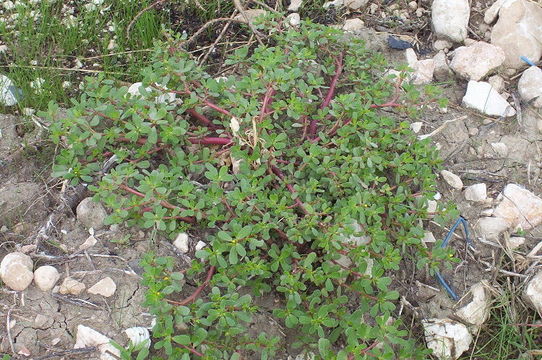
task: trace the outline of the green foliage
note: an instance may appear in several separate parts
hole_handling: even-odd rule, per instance
[[[270,21],[273,35],[268,46],[239,49],[226,63],[234,70],[225,77],[214,79],[184,53],[170,52],[168,43],[158,47],[151,65],[142,71],[144,86],[136,96],[105,78],[89,79],[82,98],[74,101],[65,118],[55,120],[51,128],[51,139],[64,146],[56,160],[54,173],[75,183],[90,182],[96,198],[112,209],[107,221],[158,230],[173,238],[179,233],[197,229],[205,230],[207,246],[195,254],[197,258],[186,272],[176,271],[173,259],[148,255],[144,258],[144,283],[148,290],[145,304],[158,320],[153,330],[154,348],[161,358],[174,359],[234,359],[249,356],[273,359],[284,344],[266,333],[251,338],[246,331],[254,315],[264,311],[253,301],[255,297],[271,296],[280,299],[272,315],[297,336],[293,347],[315,352],[322,359],[422,358],[428,353],[419,349],[393,314],[399,294],[394,288],[393,275],[406,260],[436,266],[449,252],[431,253],[421,242],[423,231],[419,221],[427,218],[426,203],[435,193],[435,172],[440,162],[428,141],[418,141],[406,121],[399,121],[378,107],[391,101],[398,113],[411,114],[425,90],[404,85],[401,80],[386,76],[383,57],[369,52],[355,39],[344,41],[342,32],[307,22],[298,29],[284,29]],[[101,167],[114,154],[117,160],[105,174]],[[53,119],[58,107],[50,104],[48,114]],[[328,95],[333,79],[337,78],[335,91]],[[191,296],[183,301],[180,293]]]

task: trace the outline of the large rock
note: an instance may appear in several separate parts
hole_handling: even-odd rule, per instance
[[[472,341],[472,337],[466,326],[458,322],[448,319],[428,319],[426,320],[422,320],[422,323],[428,348],[433,350],[433,355],[442,360],[455,360],[463,353],[468,350]]]
[[[78,221],[84,225],[89,228],[98,229],[102,228],[104,225],[104,221],[107,216],[107,213],[104,207],[100,203],[94,202],[92,198],[89,197],[82,200],[78,205],[76,210],[77,216]]]
[[[468,0],[434,0],[431,8],[432,14],[432,24],[437,37],[447,39],[459,43],[463,42],[467,36],[467,30],[470,14],[470,6]]]
[[[477,81],[483,78],[492,71],[502,65],[505,59],[505,53],[500,47],[479,41],[467,46],[463,46],[458,48],[454,51],[454,55],[450,65],[451,69],[459,76],[467,80],[475,80]]]
[[[531,66],[531,67],[524,71],[518,83],[518,88],[519,94],[523,101],[528,102],[534,99],[533,105],[536,107],[542,107],[542,69],[535,66]]]
[[[523,0],[507,0],[503,2],[498,11],[498,21],[494,26],[491,35],[491,43],[500,47],[504,50],[506,56],[505,63],[506,66],[518,69],[527,66],[519,57],[524,56],[528,58],[533,62],[537,62],[542,56],[542,7],[534,2]],[[486,12],[487,21],[491,19]]]
[[[6,255],[2,260],[0,264],[0,277],[6,286],[15,291],[24,291],[31,283],[34,276],[32,269],[33,269],[33,261],[28,255],[18,252],[14,252]]]
[[[508,117],[516,114],[515,110],[488,82],[479,82],[472,80],[468,83],[466,95],[463,98],[463,105],[477,110],[487,115],[494,116],[504,116]]]
[[[510,228],[518,228],[528,230],[535,227],[542,222],[542,199],[531,192],[515,184],[508,184],[503,191],[503,199],[494,212],[494,216],[499,217],[505,220]]]

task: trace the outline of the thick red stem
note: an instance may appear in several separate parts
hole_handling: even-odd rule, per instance
[[[195,355],[202,357],[205,355],[199,352],[193,348],[180,344],[179,345]]]
[[[343,69],[343,53],[340,53],[336,59],[336,70],[331,82],[326,96],[320,106],[320,109],[323,109],[330,105],[332,99],[333,99],[338,81]],[[316,135],[317,129],[317,119],[312,119],[309,126],[309,137],[312,138]]]
[[[198,113],[195,109],[191,108],[192,109],[187,109],[186,112],[191,116],[196,119],[204,125],[210,128],[216,128],[216,125],[213,124],[212,121],[202,114]]]
[[[264,96],[263,102],[259,118],[260,123],[266,115],[266,113],[270,112],[269,106],[272,102],[273,101],[272,97],[275,93],[275,90],[269,85],[266,92]]]
[[[174,303],[180,306],[183,306],[192,302],[195,301],[204,288],[208,285],[211,279],[215,272],[216,268],[213,266],[211,266],[208,271],[207,276],[205,280],[202,285],[201,285],[195,290],[193,294],[181,301],[177,303],[178,302]]]
[[[228,138],[216,137],[207,137],[203,138],[190,138],[187,140],[194,144],[211,145],[227,145],[232,143],[232,139]]]

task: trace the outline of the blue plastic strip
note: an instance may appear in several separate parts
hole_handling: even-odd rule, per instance
[[[441,248],[445,248],[447,245],[453,234],[459,225],[462,224],[464,229],[465,235],[465,239],[467,243],[470,247],[474,249],[474,246],[469,236],[468,225],[467,219],[466,221],[461,215],[451,228],[447,234],[442,244],[441,243]],[[459,301],[459,297],[448,284],[438,270],[436,273],[436,277],[438,281],[455,301]]]
[[[536,66],[536,64],[530,60],[530,59],[525,56],[520,56],[520,59],[526,63],[530,66]]]

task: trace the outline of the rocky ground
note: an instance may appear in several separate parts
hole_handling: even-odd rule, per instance
[[[461,262],[441,273],[458,297],[458,301],[431,276],[412,278],[416,272],[408,268],[396,282],[401,295],[399,315],[414,319],[434,357],[442,360],[474,354],[478,338],[485,332],[493,301],[508,290],[514,293],[516,311],[542,315],[541,229],[542,217],[541,181],[540,177],[542,128],[542,70],[536,66],[542,55],[542,4],[524,0],[445,0],[400,2],[395,1],[337,0],[325,5],[330,13],[339,14],[336,25],[352,36],[362,36],[371,48],[385,54],[392,64],[407,63],[414,70],[410,81],[415,84],[440,83],[450,103],[446,109],[431,109],[412,124],[412,129],[422,138],[430,137],[444,160],[445,171],[441,172],[440,193],[432,206],[435,211],[452,201],[468,224],[472,246],[467,245],[464,234],[458,228],[448,245],[456,249]],[[142,275],[138,264],[142,254],[150,249],[188,261],[195,248],[205,246],[204,240],[181,236],[173,244],[154,233],[117,226],[104,226],[105,209],[87,200],[88,193],[83,189],[67,193],[67,183],[50,178],[49,169],[56,150],[46,146],[45,132],[37,118],[33,132],[24,131],[22,118],[3,114],[0,118],[1,139],[0,146],[0,273],[4,286],[0,287],[0,312],[4,320],[0,329],[0,352],[23,358],[45,359],[50,357],[111,358],[106,352],[118,353],[108,343],[110,338],[122,345],[147,336],[153,321],[142,306],[144,290],[139,284]],[[429,243],[443,238],[450,229],[429,221],[424,240]],[[288,7],[290,22],[294,27],[299,20],[298,10],[304,1],[292,0]],[[281,337],[281,327],[259,318],[254,326],[273,329]],[[12,102],[7,89],[1,95]],[[537,353],[524,353],[525,359]]]

